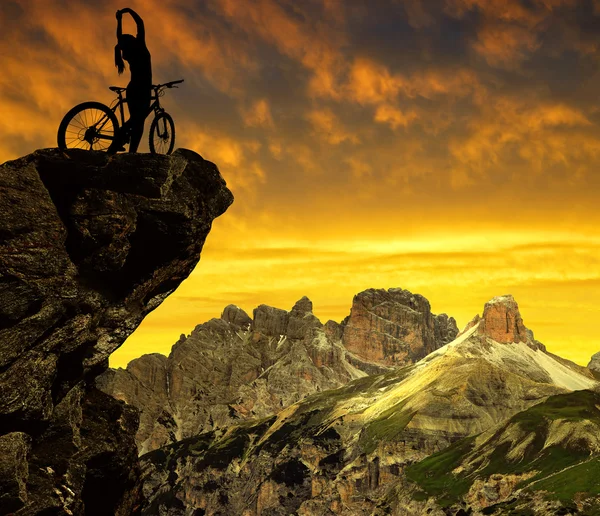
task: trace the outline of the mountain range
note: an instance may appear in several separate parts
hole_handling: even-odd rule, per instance
[[[173,347],[169,358],[159,354],[145,355],[129,363],[126,369],[109,370],[96,381],[101,390],[140,409],[141,421],[137,436],[140,453],[210,430],[251,418],[268,417],[313,393],[336,388],[361,377],[391,370],[394,366],[410,364],[452,340],[459,333],[454,319],[444,314],[433,316],[428,300],[401,289],[370,289],[355,295],[349,315],[341,324],[329,321],[324,325],[312,314],[312,302],[305,296],[289,311],[262,305],[255,309],[251,318],[241,309],[232,305],[227,306],[220,317],[198,326],[187,337],[183,335]]]
[[[162,411],[177,406],[174,428],[187,433],[169,436],[170,443],[151,446],[145,432],[138,435],[147,505],[144,514],[191,514],[192,507],[199,514],[288,515],[353,514],[558,514],[562,511],[594,511],[597,493],[593,480],[598,450],[598,383],[592,371],[548,352],[525,325],[513,296],[494,297],[460,334],[452,318],[432,315],[425,299],[402,289],[368,290],[354,297],[350,314],[342,323],[319,324],[306,297],[299,301],[289,313],[260,305],[251,319],[238,308],[228,306],[221,317],[197,327],[190,336],[179,341],[168,358],[154,355],[138,360],[159,361],[164,371],[185,370],[189,385],[204,386],[201,397],[157,396],[165,402],[145,405],[135,386],[147,383],[148,375],[134,361],[126,370],[108,371],[100,381],[101,389],[142,408],[160,405]],[[246,366],[257,349],[261,350],[263,372],[254,368],[251,377],[230,358],[237,355]],[[226,385],[214,382],[217,369]],[[155,418],[154,430],[163,424]]]

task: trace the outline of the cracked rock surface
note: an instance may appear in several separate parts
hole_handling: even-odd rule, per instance
[[[0,514],[135,514],[139,505],[138,464],[134,438],[138,423],[138,411],[95,389],[94,378],[107,369],[109,355],[120,346],[149,312],[158,306],[194,269],[214,218],[224,213],[234,199],[215,165],[182,148],[170,156],[136,154],[110,157],[103,153],[46,149],[0,165],[0,374]]]

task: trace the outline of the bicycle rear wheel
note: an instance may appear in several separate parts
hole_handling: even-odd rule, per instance
[[[59,126],[57,138],[58,147],[63,150],[70,149],[76,149],[107,151],[115,139],[119,126],[116,116],[106,105],[98,102],[85,102],[74,107],[65,115]]]
[[[150,128],[149,139],[149,146],[152,153],[168,155],[172,153],[175,143],[175,129],[174,122],[171,116],[165,112],[160,112],[153,120]]]

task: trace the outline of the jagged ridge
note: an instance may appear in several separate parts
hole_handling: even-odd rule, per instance
[[[147,355],[133,361],[124,369],[109,371],[99,379],[98,385],[104,391],[141,409],[141,422],[137,437],[139,452],[144,453],[166,444],[245,419],[267,417],[315,392],[336,388],[356,378],[389,370],[402,352],[402,363],[412,363],[412,353],[423,354],[423,341],[427,342],[428,349],[437,349],[457,334],[456,322],[444,314],[436,316],[431,313],[429,303],[422,297],[401,289],[379,290],[371,289],[355,296],[350,315],[342,325],[329,321],[324,327],[312,312],[312,303],[306,296],[296,303],[290,312],[264,305],[255,308],[252,319],[241,309],[232,305],[225,308],[221,317],[197,326],[188,338],[184,336],[174,345],[169,358],[158,355]],[[371,329],[362,333],[364,346],[352,352],[345,347],[345,336],[364,327]],[[396,352],[390,358],[388,342],[392,337]],[[377,301],[365,308],[365,299]],[[373,352],[359,355],[363,348]]]

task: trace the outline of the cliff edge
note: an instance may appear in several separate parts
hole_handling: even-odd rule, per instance
[[[107,369],[109,355],[120,346],[148,313],[159,305],[194,269],[214,218],[224,213],[234,199],[215,165],[182,148],[170,156],[136,154],[110,157],[103,153],[46,149],[0,165],[0,413],[0,514],[136,514],[139,503],[137,452],[134,440],[138,422],[137,411],[93,388],[95,378]]]

